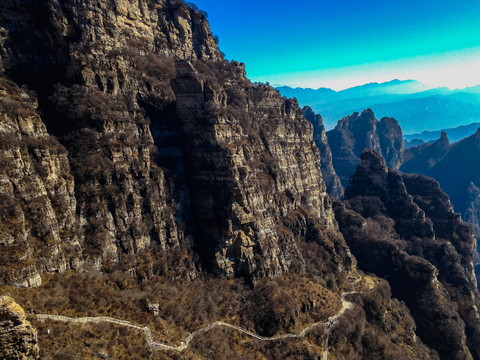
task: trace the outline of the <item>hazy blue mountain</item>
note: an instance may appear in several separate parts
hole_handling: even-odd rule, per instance
[[[370,107],[380,116],[384,116],[388,115],[397,119],[406,134],[442,128],[451,128],[480,121],[480,95],[464,93],[452,93],[448,95],[438,95],[416,98],[409,98],[390,103],[375,104]],[[476,101],[472,98],[476,96]]]
[[[396,80],[384,83],[373,83],[355,87],[337,92],[328,88],[310,89],[283,87],[276,88],[286,97],[296,97],[301,105],[308,105],[316,112],[322,114],[326,128],[330,129],[334,127],[337,121],[345,116],[354,112],[360,112],[366,108],[370,108],[380,117],[388,116],[397,119],[405,133],[416,133],[444,128],[451,128],[475,122],[480,122],[480,85],[460,90],[450,90],[446,88],[437,88],[427,90],[427,86],[417,81],[411,80],[402,81]]]
[[[480,128],[474,134],[455,143],[451,143],[445,132],[442,132],[440,138],[431,144],[424,144],[414,148],[407,149],[404,154],[404,163],[400,168],[401,172],[422,174],[432,177],[440,182],[441,187],[450,197],[456,211],[465,214],[472,200],[470,192],[471,184],[480,184],[480,168],[477,164],[476,160],[480,158]]]
[[[455,142],[467,137],[475,133],[480,127],[480,122],[476,122],[467,125],[463,125],[458,127],[438,130],[432,131],[424,131],[420,133],[410,134],[403,136],[406,141],[412,146],[420,145],[422,141],[427,142],[438,139],[443,131],[446,133],[451,141]],[[414,140],[420,140],[415,142]]]
[[[397,79],[383,83],[376,83],[376,82],[354,87],[337,92],[341,97],[348,98],[353,98],[368,97],[380,95],[393,94],[399,95],[400,94],[410,94],[424,91],[429,89],[429,87],[422,83],[415,80],[398,80]]]

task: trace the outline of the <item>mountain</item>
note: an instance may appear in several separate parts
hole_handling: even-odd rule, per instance
[[[407,196],[395,174],[383,198],[370,198],[369,203],[400,199],[408,214],[404,219],[386,211],[376,218],[378,226],[398,224],[390,238],[377,234],[379,255],[387,245],[393,266],[384,271],[402,269],[401,277],[388,277],[374,261],[371,266],[362,260],[372,254],[372,246],[355,247],[345,222],[327,192],[322,172],[332,168],[321,117],[301,107],[295,99],[287,99],[270,86],[249,81],[242,63],[224,60],[204,15],[195,5],[178,0],[57,1],[5,0],[0,5],[0,281],[2,318],[0,353],[16,358],[215,359],[318,359],[322,357],[350,359],[478,359],[478,295],[472,283],[473,254],[471,232],[445,205],[445,196],[434,186],[424,190],[415,188],[415,177]],[[339,132],[355,156],[369,143],[379,148],[392,166],[399,166],[398,140],[402,137],[395,119],[377,120],[369,111],[346,118]],[[372,179],[381,179],[388,170],[382,165]],[[410,281],[415,287],[401,295],[402,285]],[[410,203],[415,195],[421,210]],[[314,120],[315,128],[304,116]]]
[[[327,88],[312,89],[308,88],[293,88],[286,86],[276,87],[284,96],[292,97],[296,97],[300,103],[313,104],[317,104],[348,99],[354,99],[387,95],[410,94],[428,90],[427,86],[415,80],[393,80],[389,82],[379,83],[375,82],[338,91]]]
[[[380,115],[387,114],[397,119],[405,132],[406,133],[420,132],[441,127],[456,127],[476,122],[480,119],[480,99],[479,95],[463,93],[455,93],[447,95],[437,95],[406,99],[388,103],[378,103],[370,106],[374,111]]]
[[[405,133],[416,133],[442,127],[447,127],[464,125],[480,120],[480,94],[475,87],[452,91],[446,88],[427,89],[425,85],[414,81],[403,81],[395,80],[390,82],[379,84],[375,83],[336,92],[327,90],[322,88],[318,90],[282,87],[277,88],[283,95],[297,98],[302,106],[308,105],[315,111],[322,114],[327,128],[333,128],[337,120],[348,114],[370,108],[381,117],[389,116],[397,119]]]
[[[351,99],[356,98],[371,97],[379,95],[385,95],[389,94],[394,95],[418,93],[429,89],[428,87],[420,82],[413,80],[400,80],[396,79],[391,81],[382,83],[376,83],[376,82],[354,87],[339,91],[338,92],[340,99]]]
[[[441,138],[433,143],[423,145],[409,149],[405,153],[405,162],[399,170],[410,173],[421,173],[432,177],[438,180],[443,188],[449,195],[455,205],[455,210],[463,214],[467,209],[470,202],[469,187],[471,183],[477,184],[480,183],[480,173],[477,167],[470,161],[480,155],[480,129],[476,133],[458,142],[451,144],[448,139],[446,133],[442,133]]]
[[[300,104],[302,104],[314,106],[320,103],[324,103],[331,99],[334,99],[337,93],[337,92],[331,89],[327,88],[312,89],[308,88],[292,88],[287,86],[275,87],[282,95],[291,98],[296,97]]]
[[[310,107],[307,106],[302,109],[302,111],[306,119],[312,123],[314,134],[313,133],[314,140],[320,152],[321,168],[322,174],[326,187],[328,193],[333,197],[341,197],[344,189],[338,176],[334,168],[331,149],[328,141],[327,136],[321,115],[315,113]]]
[[[390,167],[405,173],[427,175],[439,181],[441,187],[449,196],[457,212],[461,213],[464,218],[474,226],[478,236],[479,198],[476,184],[480,184],[480,175],[476,166],[471,160],[480,157],[479,129],[474,134],[452,144],[446,132],[441,132],[438,140],[404,149],[402,142],[402,132],[397,122],[390,118],[384,118],[379,123],[372,111],[368,109],[360,115],[356,113],[340,120],[335,128],[327,132],[328,142],[332,155],[332,165],[345,187],[351,182],[351,178],[360,162],[360,154],[365,149],[370,149],[381,153]]]
[[[473,232],[453,210],[447,196],[441,191],[437,182],[426,177],[411,175],[402,175],[386,167],[383,158],[372,150],[367,150],[361,156],[361,164],[353,175],[345,192],[345,203],[335,202],[336,217],[339,222],[341,231],[360,265],[368,271],[389,280],[394,296],[407,304],[418,327],[418,335],[443,357],[450,359],[462,359],[470,357],[462,343],[466,341],[474,357],[480,356],[480,336],[474,331],[480,324],[479,319],[472,316],[471,309],[479,303],[468,299],[475,298],[472,251],[475,241]],[[464,324],[472,336],[463,337],[462,330]],[[451,286],[452,282],[464,285],[463,291]],[[471,254],[466,263],[462,263],[463,254]],[[453,338],[456,342],[444,342],[444,338]],[[432,334],[430,326],[437,330]]]
[[[409,142],[417,139],[426,142],[438,139],[443,131],[445,132],[450,140],[454,142],[461,140],[475,133],[480,126],[479,122],[469,124],[457,127],[439,130],[433,131],[424,131],[420,133],[412,134],[404,134],[404,139]]]
[[[353,175],[345,192],[345,204],[335,203],[335,210],[342,232],[353,253],[364,268],[389,281],[394,296],[407,304],[418,327],[418,334],[427,344],[449,359],[463,359],[469,356],[462,343],[467,342],[475,357],[479,357],[480,343],[479,319],[470,313],[477,302],[468,300],[471,295],[475,298],[473,267],[472,249],[475,244],[474,234],[453,210],[447,196],[439,190],[439,185],[432,179],[411,175],[402,175],[386,167],[383,158],[370,149],[361,155],[361,164]],[[463,321],[471,335],[464,339],[462,333]],[[444,338],[457,339],[454,346],[445,344]],[[458,262],[467,252],[470,256],[466,263]],[[457,289],[451,284],[464,284],[466,291]],[[436,330],[434,334],[429,328],[433,325]]]
[[[397,170],[402,162],[403,148],[402,131],[395,119],[389,118],[384,118],[377,120],[372,110],[368,109],[360,113],[355,113],[340,120],[335,128],[327,132],[327,137],[332,153],[332,159],[333,165],[344,187],[348,185],[349,179],[357,167],[360,163],[360,156],[365,149],[372,149],[382,154],[387,160],[388,165]]]

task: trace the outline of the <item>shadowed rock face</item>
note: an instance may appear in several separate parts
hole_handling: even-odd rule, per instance
[[[309,227],[315,223],[326,231],[336,231],[332,210],[321,175],[319,154],[312,139],[312,127],[304,118],[295,100],[284,100],[273,88],[262,85],[253,85],[245,78],[243,65],[231,62],[229,71],[222,80],[215,66],[211,68],[213,76],[206,79],[197,63],[196,68],[187,62],[177,63],[177,78],[172,82],[176,98],[176,109],[185,137],[186,164],[192,204],[192,219],[196,225],[197,247],[211,269],[229,275],[247,275],[254,272],[260,275],[275,275],[293,268],[301,268],[303,260],[293,239],[301,233],[292,233],[282,219],[291,215],[304,217],[308,214],[313,223],[303,230],[310,234]]]
[[[340,198],[343,194],[343,187],[339,178],[335,171],[332,161],[332,154],[325,130],[322,118],[320,114],[316,114],[310,107],[306,106],[302,110],[302,111],[306,119],[312,123],[314,132],[314,140],[320,152],[322,174],[329,196]]]
[[[89,268],[105,271],[117,269],[136,269],[150,259],[141,277],[164,273],[193,278],[203,266],[217,274],[250,278],[279,275],[293,269],[302,270],[305,263],[296,240],[318,241],[331,255],[323,270],[337,272],[350,267],[352,262],[335,224],[330,201],[320,171],[320,156],[312,138],[312,126],[304,117],[296,101],[283,99],[272,87],[252,84],[246,77],[243,64],[224,61],[204,16],[182,1],[63,1],[38,2],[22,0],[2,2],[0,21],[2,27],[1,58],[3,77],[0,90],[3,96],[0,131],[6,139],[1,150],[3,161],[12,165],[1,168],[2,220],[5,237],[0,273],[6,284],[29,287],[41,285],[42,274]],[[36,90],[37,96],[20,89],[14,81]]]
[[[405,155],[405,163],[402,165],[401,170],[408,173],[418,173],[433,177],[438,180],[442,188],[450,197],[455,206],[455,210],[465,215],[471,201],[469,189],[471,183],[477,184],[480,183],[480,171],[477,166],[472,166],[472,159],[476,159],[480,154],[480,129],[477,133],[458,142],[450,144],[446,134],[442,133],[441,138],[432,144],[427,144],[417,147],[409,149]]]
[[[403,161],[403,153],[404,147],[401,128],[396,120],[391,118],[382,118],[379,122],[375,117],[374,113],[369,108],[361,113],[355,113],[340,120],[335,128],[327,132],[328,142],[331,148],[333,159],[333,165],[345,188],[348,183],[350,175],[354,173],[356,168],[360,163],[359,157],[365,149],[371,149],[376,151],[381,154],[387,160],[387,165],[394,169],[398,169]]]
[[[431,144],[425,144],[414,148],[408,149],[405,153],[405,161],[399,170],[409,173],[414,173],[423,174],[434,178],[439,181],[441,187],[449,196],[457,212],[461,213],[464,219],[472,224],[475,229],[478,229],[478,196],[477,185],[480,184],[480,174],[479,167],[474,165],[473,159],[477,159],[480,155],[480,130],[477,133],[458,142],[451,144],[444,131],[438,140]],[[480,237],[477,230],[477,239]]]
[[[400,168],[402,172],[424,174],[429,173],[434,166],[439,162],[442,161],[450,149],[451,145],[446,133],[442,132],[439,139],[431,144],[426,143],[419,146],[410,148],[405,151],[404,158],[404,162]]]
[[[37,332],[26,319],[25,311],[11,298],[7,296],[0,296],[0,358],[6,360],[34,360],[39,359],[39,349],[37,343]]]
[[[320,169],[331,170],[331,160],[320,118],[306,110],[305,114],[316,122],[317,134],[294,100],[284,98],[269,86],[249,82],[242,63],[224,61],[203,15],[181,1],[75,1],[4,1],[0,6],[0,165],[0,283],[18,287],[37,287],[53,277],[67,283],[81,272],[108,287],[131,285],[140,292],[159,281],[204,281],[205,272],[228,278],[245,277],[255,289],[240,289],[239,299],[250,292],[258,293],[260,318],[245,314],[245,319],[267,335],[295,326],[299,313],[320,306],[332,307],[324,296],[312,301],[309,287],[324,289],[341,306],[341,293],[357,275],[356,262],[339,230]],[[338,318],[340,324],[329,333],[334,357],[380,359],[438,359],[417,337],[417,333],[446,359],[470,359],[465,345],[476,346],[474,295],[470,290],[469,230],[450,212],[444,198],[425,181],[417,182],[387,169],[377,157],[368,155],[347,193],[346,208],[338,202],[336,212],[343,231],[367,271],[376,272],[392,283],[393,295],[404,300],[408,307],[392,297],[387,282],[371,276],[357,283],[360,288],[351,292],[351,307]],[[389,119],[376,120],[370,111],[343,121],[338,133],[354,162],[366,146],[381,150],[390,163],[399,162],[397,133],[380,141],[379,134],[391,134],[396,121]],[[20,314],[12,321],[30,334],[20,353],[29,352],[35,356],[34,334]],[[280,278],[302,290],[299,294],[285,286],[281,289],[262,277]],[[317,359],[322,333],[307,340],[318,342],[306,350],[309,359]],[[281,341],[268,358],[286,358],[289,346]],[[427,334],[436,325],[446,344],[439,344]],[[333,175],[329,180],[330,192],[340,194],[339,181]],[[241,300],[230,309],[233,317],[243,317]],[[302,297],[301,306],[289,308],[295,297]],[[369,238],[365,229],[378,231],[382,235]],[[58,288],[45,286],[45,293],[54,295]],[[437,196],[439,209],[429,207]]]
[[[382,158],[374,151],[366,151],[361,157],[361,163],[345,192],[345,204],[335,203],[336,216],[343,234],[358,262],[361,269],[374,273],[388,280],[392,287],[393,295],[407,304],[418,326],[418,334],[426,344],[437,350],[442,359],[479,359],[480,339],[479,329],[478,298],[473,270],[474,235],[471,228],[461,220],[460,216],[454,213],[448,198],[440,189],[436,181],[422,176],[402,175],[386,167]],[[448,343],[442,339],[452,339]]]
[[[475,184],[471,183],[469,187],[470,200],[470,204],[465,214],[465,218],[473,227],[476,235],[477,241],[477,251],[475,255],[474,261],[478,287],[480,288],[480,250],[478,240],[480,237],[480,189]]]

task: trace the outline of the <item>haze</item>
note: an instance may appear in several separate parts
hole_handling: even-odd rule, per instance
[[[326,87],[338,90],[370,82],[382,82],[394,79],[415,79],[433,87],[444,86],[453,89],[480,84],[480,47],[477,42],[480,35],[480,23],[477,18],[480,11],[480,0],[426,0],[422,1],[404,0],[382,1],[375,0],[357,1],[322,1],[300,0],[294,3],[290,1],[250,1],[198,0],[194,3],[209,14],[212,31],[219,36],[221,48],[229,59],[234,59],[246,63],[249,78],[255,81],[269,82],[274,85],[282,85],[317,88]]]

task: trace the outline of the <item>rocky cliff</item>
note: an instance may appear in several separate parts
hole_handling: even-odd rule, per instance
[[[402,175],[386,167],[383,159],[374,151],[366,151],[361,157],[362,163],[353,176],[345,194],[345,204],[337,203],[335,209],[341,230],[361,268],[387,279],[392,287],[393,295],[407,304],[418,327],[418,334],[425,343],[438,351],[441,359],[479,359],[478,351],[480,342],[478,304],[478,297],[473,270],[473,258],[475,239],[472,230],[455,214],[447,196],[440,190],[437,182],[425,177],[413,175]]]
[[[360,114],[356,113],[345,117],[338,121],[337,125],[334,129],[327,132],[328,142],[332,151],[333,161],[333,165],[344,187],[348,186],[349,177],[354,173],[356,168],[360,163],[359,157],[365,149],[371,149],[376,151],[381,154],[387,161],[387,165],[394,169],[398,169],[402,163],[404,146],[403,142],[401,129],[396,120],[391,118],[382,118],[379,122],[375,117],[374,113],[369,108]]]
[[[401,167],[401,171],[409,173],[427,174],[431,172],[432,169],[435,165],[443,160],[450,149],[451,145],[446,133],[442,131],[440,138],[431,144],[429,143],[422,144],[419,146],[413,147],[406,150],[404,156],[404,162]]]
[[[380,182],[384,202],[400,194],[405,215],[387,214],[397,223],[387,230],[406,238],[409,230],[433,246],[425,246],[412,235],[408,239],[417,253],[410,255],[404,248],[394,264],[414,280],[415,292],[403,295],[396,279],[379,272],[387,281],[361,274],[337,223],[321,171],[332,167],[319,116],[315,146],[314,130],[295,100],[284,98],[269,86],[248,81],[243,63],[224,61],[203,13],[179,0],[80,0],[55,1],[11,0],[0,3],[0,163],[0,292],[11,292],[22,305],[36,313],[58,314],[66,317],[31,316],[43,334],[41,346],[49,351],[79,349],[95,358],[180,358],[174,345],[190,338],[184,357],[204,359],[302,358],[313,359],[330,354],[347,359],[410,359],[469,358],[466,346],[477,347],[475,294],[469,287],[472,280],[470,254],[472,243],[469,230],[445,206],[441,193],[423,194],[413,180],[411,193],[419,204],[415,206],[404,188],[408,181],[396,175],[386,184],[381,175],[371,175]],[[377,121],[369,111],[344,120],[336,131],[351,167],[364,147],[378,148],[393,165],[399,161],[396,123],[390,119]],[[353,214],[353,192],[372,188],[367,176],[347,193],[347,208],[336,212],[346,238],[355,250],[343,212],[357,216],[361,225],[366,213]],[[453,345],[440,345],[427,336],[436,325]],[[373,245],[356,254],[365,270],[375,272],[364,259],[377,253]],[[161,350],[144,337],[147,324],[153,330]],[[333,175],[328,181],[332,193],[341,187]],[[372,161],[382,174],[389,172],[381,163]],[[440,207],[440,215],[428,207],[434,203]],[[231,325],[214,326],[220,320]],[[436,264],[446,258],[445,268]],[[51,325],[54,338],[47,338]],[[380,142],[379,134],[389,134]]]
[[[16,115],[23,103],[6,104],[2,129],[6,137],[20,140],[16,150],[6,145],[5,162],[15,157],[20,160],[10,172],[3,168],[5,183],[36,182],[44,191],[32,191],[32,185],[7,190],[9,209],[16,208],[4,216],[18,228],[7,229],[12,235],[7,245],[22,253],[17,273],[5,271],[6,282],[12,285],[35,286],[40,284],[42,273],[87,268],[113,270],[119,266],[135,269],[141,257],[151,256],[155,259],[150,268],[161,268],[171,252],[185,254],[182,273],[192,278],[199,267],[230,276],[260,277],[281,274],[292,268],[302,268],[304,261],[294,240],[312,232],[306,228],[292,231],[283,219],[292,217],[325,234],[336,231],[330,203],[320,172],[319,153],[312,140],[312,126],[304,118],[296,102],[284,99],[271,87],[249,83],[241,64],[223,60],[203,15],[181,1],[104,2],[41,2],[21,1],[3,3],[1,19],[5,36],[2,43],[2,61],[5,76],[37,92],[28,94],[6,79],[4,93],[7,98],[17,97],[30,106],[24,115]],[[24,132],[30,128],[38,129],[32,136]],[[331,243],[332,256],[339,256]]]
[[[478,239],[480,239],[480,188],[475,185],[476,184],[471,183],[469,187],[470,200],[470,204],[464,216],[466,221],[468,221],[473,227],[476,235],[477,241],[477,251],[475,255],[474,261],[475,265],[475,271],[477,278],[477,283],[480,290],[480,250],[479,243]]]
[[[332,152],[329,145],[322,117],[320,114],[316,114],[309,106],[304,106],[302,111],[306,119],[312,123],[314,131],[314,140],[320,152],[322,175],[329,195],[338,198],[342,196],[344,190],[340,180],[335,170],[333,165]]]
[[[64,271],[68,268],[80,269],[83,263],[79,241],[78,220],[76,213],[76,200],[74,194],[74,179],[70,172],[67,150],[53,137],[48,133],[44,123],[36,110],[38,104],[31,96],[10,81],[2,79],[0,85],[1,148],[0,153],[1,164],[0,171],[0,192],[2,199],[0,203],[2,260],[0,264],[0,277],[3,283],[24,287],[41,285],[41,272],[53,272]]]
[[[442,132],[441,137],[436,141],[431,144],[426,144],[409,149],[405,153],[405,161],[400,170],[409,173],[414,173],[423,174],[434,178],[439,181],[441,187],[450,197],[456,211],[462,214],[463,218],[472,224],[475,229],[478,229],[478,193],[475,186],[480,183],[480,173],[477,166],[472,163],[472,159],[476,159],[480,154],[480,130],[477,133],[462,140],[451,144],[446,134]]]
[[[251,84],[246,80],[242,64],[231,63],[223,74],[213,67],[212,77],[203,79],[204,75],[187,63],[178,63],[173,88],[177,99],[176,107],[186,139],[186,154],[189,171],[188,178],[192,200],[193,218],[203,251],[209,259],[215,258],[215,267],[228,274],[248,274],[255,270],[264,275],[272,275],[287,271],[290,266],[302,266],[301,257],[293,241],[294,237],[282,219],[290,216],[303,217],[307,215],[325,231],[336,231],[331,207],[319,170],[320,164],[318,151],[312,140],[312,127],[303,117],[296,101],[282,99],[276,91],[267,86]],[[256,263],[254,259],[255,254],[266,260]]]
[[[34,360],[39,359],[39,349],[37,343],[37,332],[26,319],[25,311],[11,298],[6,296],[0,296],[0,357],[5,360]]]

